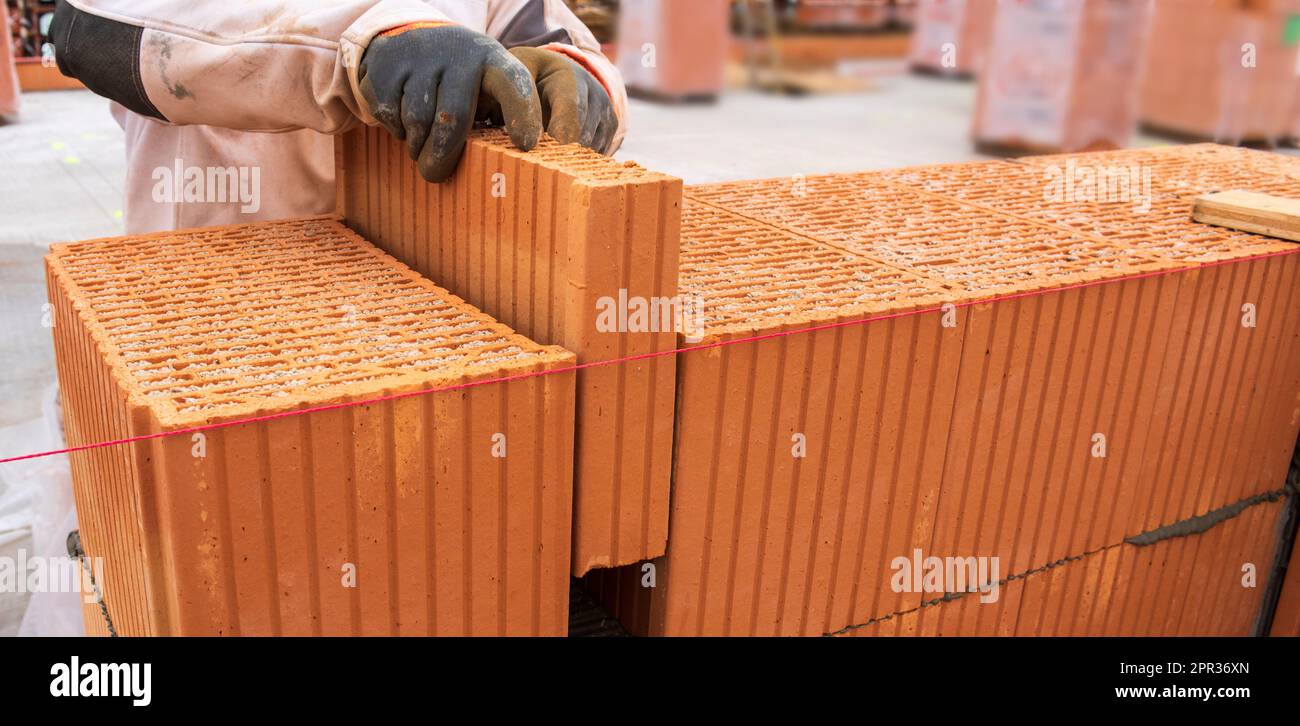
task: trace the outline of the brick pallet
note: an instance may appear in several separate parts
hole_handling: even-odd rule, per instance
[[[1140,90],[1141,122],[1153,132],[1201,140],[1219,140],[1229,143],[1273,143],[1292,136],[1295,130],[1297,45],[1286,36],[1289,16],[1300,9],[1300,4],[1283,2],[1241,2],[1237,0],[1186,0],[1182,3],[1155,3]]]
[[[104,559],[103,596],[117,633],[125,635],[562,634],[566,633],[572,469],[573,354],[534,344],[372,247],[335,220],[320,218],[98,240],[53,247],[46,264],[68,441],[71,447],[133,437],[156,437],[71,454],[81,538],[88,556]],[[294,412],[501,378],[516,376],[505,382],[298,414]],[[108,630],[97,606],[86,610],[90,633]]]
[[[701,254],[718,223],[697,223],[700,205],[743,226],[730,234],[769,272],[753,289],[739,281],[707,305],[709,311],[746,304],[754,294],[818,273],[825,283],[745,316],[741,336],[770,335],[795,316],[805,328],[863,316],[854,303],[835,296],[833,278],[797,256],[762,257],[762,248],[800,243],[844,258],[846,268],[874,265],[930,283],[883,297],[878,322],[683,354],[679,359],[678,443],[669,552],[655,563],[657,588],[640,588],[641,567],[594,574],[590,584],[633,632],[656,634],[824,634],[917,610],[927,595],[893,591],[890,562],[917,549],[939,556],[998,556],[1005,575],[1032,572],[1086,553],[1119,548],[1126,538],[1253,497],[1277,495],[1300,423],[1294,414],[1300,383],[1300,257],[1292,244],[1192,223],[1190,195],[1238,182],[1300,197],[1300,165],[1255,152],[1195,147],[903,170],[687,188],[681,290],[704,295],[712,278],[740,280],[727,260]],[[1151,211],[1140,213],[1120,202],[1045,201],[1045,182],[1053,166],[1071,163],[1146,164],[1156,169]],[[937,617],[948,603],[917,616],[914,631],[926,634],[1016,633],[1016,621],[992,618],[992,609],[949,622]],[[1231,554],[1267,567],[1273,532],[1257,527]],[[1206,632],[1249,632],[1248,601],[1221,625],[1191,625]],[[1069,574],[1064,585],[1070,603],[1097,585]],[[945,329],[934,299],[954,303],[958,327]],[[1217,566],[1181,558],[1174,579],[1186,587],[1189,567]],[[1258,327],[1242,327],[1242,304],[1259,310]],[[708,342],[733,334],[710,316]],[[805,457],[792,456],[791,437],[802,434],[808,444]],[[1105,435],[1105,456],[1092,455],[1097,433]],[[1012,600],[1036,591],[1028,585],[1006,592]],[[1038,600],[1007,612],[1048,606]]]
[[[730,34],[729,3],[722,0],[641,0],[620,5],[617,35],[617,63],[630,94],[671,101],[712,100],[723,90]]]
[[[794,12],[794,24],[799,27],[809,29],[836,30],[850,30],[879,29],[889,24],[893,11],[888,0],[858,0],[857,2],[845,3],[834,0],[808,0],[796,6]]]
[[[979,72],[986,57],[996,9],[996,0],[919,0],[912,11],[914,28],[909,53],[910,64],[916,70],[944,75],[971,76]],[[950,50],[952,54],[950,66],[944,64]]]
[[[998,3],[980,78],[972,133],[978,147],[1011,154],[1120,148],[1127,146],[1138,119],[1137,80],[1141,74],[1150,3],[1145,0],[1038,0],[1034,2]]]

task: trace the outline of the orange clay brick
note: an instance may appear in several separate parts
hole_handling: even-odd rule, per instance
[[[876,621],[835,634],[862,637],[899,634],[1057,636],[1247,636],[1253,634],[1262,604],[1263,582],[1251,587],[1243,586],[1243,564],[1255,564],[1258,576],[1265,577],[1273,556],[1274,538],[1260,534],[1275,532],[1282,504],[1262,502],[1198,535],[1162,540],[1144,547],[1121,543],[1052,566],[1031,571],[1004,571],[995,602],[980,603],[977,592],[943,602],[928,594],[925,607],[887,613]]]
[[[1274,615],[1269,634],[1273,636],[1300,636],[1300,548],[1294,547],[1293,539],[1293,548],[1289,557]],[[1300,442],[1297,442],[1296,452],[1293,457],[1288,477],[1288,481],[1293,494],[1300,488]]]
[[[545,139],[529,154],[514,150],[501,132],[480,132],[473,138],[453,180],[433,186],[420,179],[402,144],[378,129],[360,129],[338,141],[339,207],[349,226],[419,272],[534,340],[575,351],[580,362],[606,361],[673,349],[675,329],[655,324],[624,332],[597,329],[599,306],[623,300],[670,301],[676,296],[681,181],[615,161],[590,151]],[[662,355],[578,372],[573,573],[662,555],[667,537],[675,370],[674,356]]]
[[[1145,0],[1071,0],[1067,2],[997,2],[988,47],[979,76],[972,132],[977,144],[1020,150],[1057,150],[1075,151],[1124,147],[1136,126],[1139,112],[1136,93],[1149,13]]]
[[[810,29],[839,30],[881,29],[888,24],[891,16],[889,0],[859,0],[847,3],[837,2],[820,2],[814,1],[798,4],[794,9],[794,22],[800,27]]]
[[[1127,157],[1118,152],[1105,152],[1092,155],[1033,157],[1022,163],[995,162],[930,166],[882,172],[875,178],[1002,213],[1010,214],[1120,244],[1168,259],[1190,263],[1220,261],[1293,249],[1292,243],[1195,223],[1191,218],[1192,196],[1214,190],[1209,182],[1196,185],[1180,168],[1170,165],[1157,171],[1142,157]],[[1151,169],[1150,193],[1138,188],[1128,194],[1097,198],[1096,187],[1066,186],[1062,180],[1067,173],[1082,174],[1077,164],[1084,159],[1089,173],[1095,174],[1104,167],[1108,174],[1130,174],[1135,168],[1140,180],[1144,169]],[[1277,183],[1278,177],[1257,180],[1243,185],[1256,189],[1265,181]],[[1200,190],[1181,199],[1172,190]]]
[[[568,586],[574,374],[561,370],[574,364],[571,352],[532,343],[380,252],[334,219],[314,218],[54,245],[46,263],[68,440],[72,446],[172,432],[183,433],[73,453],[72,470],[82,539],[88,555],[104,559],[103,593],[118,633],[129,635],[565,634]],[[191,434],[193,428],[519,375],[532,377],[232,425]],[[98,608],[88,608],[88,630],[105,631]],[[504,434],[505,457],[494,456],[499,434]]]
[[[1104,544],[1130,532],[1179,520],[1278,485],[1295,435],[1294,392],[1300,389],[1297,342],[1300,306],[1294,295],[1298,256],[1291,256],[1005,302],[970,309],[962,381],[954,404],[952,436],[946,448],[949,468],[940,497],[932,552],[997,553],[1014,568],[1028,568]],[[1271,240],[1212,229],[1199,239],[1202,255],[1186,243],[1171,255],[1165,239],[1129,238],[1118,241],[1145,254],[1213,261],[1295,248]],[[991,219],[1008,210],[1006,181],[999,196],[993,165],[970,165],[933,174],[960,189],[971,189],[971,177],[992,178],[989,197],[979,208]],[[859,224],[848,210],[835,208],[838,225],[816,236],[876,253],[893,239],[878,241],[872,224]],[[797,204],[768,211],[751,197],[745,202],[751,213],[796,219],[799,229],[813,233],[817,215]],[[804,200],[817,199],[816,188],[857,190],[852,180],[839,177],[809,180]],[[1269,320],[1250,330],[1240,325],[1240,307],[1248,301],[1269,312]],[[1107,434],[1111,452],[1105,460],[1080,455],[1095,432]],[[1138,499],[1146,481],[1167,488]],[[1166,420],[1192,420],[1199,424],[1183,427],[1159,426]],[[1236,237],[1248,254],[1225,244],[1224,237]],[[1157,375],[1166,382],[1161,387],[1144,383]],[[927,221],[914,222],[919,228],[944,229]],[[1104,243],[1112,236],[1089,235]],[[869,206],[861,217],[877,216]]]
[[[927,537],[943,462],[941,449],[930,457],[899,460],[890,454],[900,447],[915,449],[945,438],[962,332],[941,326],[939,311],[689,352],[680,355],[677,440],[671,535],[667,556],[654,563],[657,588],[644,590],[640,566],[591,573],[588,584],[632,633],[682,635],[821,634],[828,623],[864,616],[878,598],[897,597],[880,589],[884,554]],[[692,200],[684,207],[681,289],[704,299],[705,345],[914,309],[937,308],[952,292],[919,276]],[[793,456],[800,436],[808,456]],[[897,502],[894,516],[881,502]],[[887,532],[886,521],[906,523]]]
[[[889,588],[890,560],[916,549],[939,556],[997,556],[1005,573],[1032,570],[1278,487],[1297,434],[1296,400],[1300,387],[1300,254],[1201,268],[1199,264],[1292,250],[1271,240],[1181,222],[1176,243],[1108,206],[1104,211],[1125,222],[1122,235],[1105,226],[1076,229],[1047,214],[1035,216],[1024,164],[995,164],[691,187],[683,239],[682,291],[704,291],[709,333],[716,333],[713,309],[740,309],[746,335],[781,331],[792,312],[843,313],[850,303],[819,295],[788,296],[775,321],[748,303],[768,290],[773,302],[804,267],[817,276],[813,290],[835,291],[848,265],[871,264],[931,281],[931,290],[888,290],[879,311],[904,311],[926,296],[962,304],[948,342],[937,337],[938,314],[869,322],[857,344],[846,329],[827,330],[681,355],[673,534],[653,592],[639,588],[640,568],[594,578],[592,585],[636,632],[676,634],[821,634],[918,606],[922,596]],[[952,624],[928,608],[884,626],[892,632],[1015,633],[1017,605],[997,609],[961,606]],[[748,290],[746,270],[728,264],[774,239],[813,245],[845,255],[834,267],[780,264],[749,253],[764,275]],[[808,432],[828,448],[791,460],[789,436]],[[1264,313],[1250,329],[1239,318],[1248,301]],[[1070,580],[1066,598],[1082,597],[1094,579]],[[853,359],[883,381],[852,380]],[[701,255],[703,239],[723,246],[721,255]],[[1106,456],[1092,455],[1097,433],[1106,436]],[[702,280],[730,280],[729,288],[705,289]],[[1038,186],[1037,204],[1055,211]]]
[[[976,298],[1053,287],[1094,279],[1120,277],[1170,267],[1169,262],[1131,247],[1083,235],[1064,233],[1059,228],[985,210],[899,184],[890,183],[874,174],[839,174],[800,179],[797,187],[788,178],[691,187],[688,196],[859,254],[914,271]]]
[[[729,3],[724,0],[642,0],[619,6],[617,31],[617,63],[629,93],[672,99],[712,98],[723,91],[728,51],[731,44]]]
[[[1142,122],[1157,132],[1186,137],[1222,139],[1228,141],[1277,142],[1290,132],[1290,113],[1294,99],[1296,54],[1294,43],[1288,41],[1287,25],[1293,8],[1242,8],[1251,3],[1228,3],[1215,0],[1183,0],[1177,3],[1155,2],[1139,90]]]
[[[917,0],[914,12],[915,28],[912,33],[908,59],[913,68],[934,73],[970,76],[978,73],[986,57],[992,32],[997,0]],[[948,50],[952,51],[952,67],[945,66],[944,62]]]
[[[1021,162],[1038,167],[1050,166],[1061,167],[1073,159],[1077,165],[1082,159],[1097,167],[1136,167],[1144,171],[1149,170],[1153,189],[1156,193],[1186,201],[1203,194],[1232,189],[1246,189],[1284,196],[1300,197],[1300,158],[1288,155],[1207,143],[1203,144],[1105,152],[1093,156],[1065,155],[1050,155],[1022,158]]]

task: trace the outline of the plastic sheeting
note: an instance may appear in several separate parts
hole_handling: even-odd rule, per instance
[[[0,545],[31,539],[24,548],[27,559],[39,557],[49,560],[67,557],[66,541],[68,533],[77,528],[69,464],[67,454],[0,465]],[[84,635],[82,616],[82,594],[77,592],[31,592],[19,629],[18,635],[64,636]],[[52,389],[46,396],[42,418],[16,425],[0,428],[0,452],[11,455],[63,448],[63,439],[59,426],[59,416]],[[14,593],[0,593],[0,597],[19,597]]]

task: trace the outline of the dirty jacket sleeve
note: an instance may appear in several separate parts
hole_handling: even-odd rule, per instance
[[[374,123],[359,100],[357,69],[364,47],[380,32],[412,22],[449,20],[444,13],[422,0],[116,0],[59,0],[52,32],[60,71],[83,82],[89,89],[141,115],[174,124],[198,124],[250,131],[279,131],[304,128],[335,134],[357,124],[357,118]]]
[[[621,124],[613,149],[622,139],[627,97],[618,70],[605,58],[590,31],[558,0],[153,0],[59,0],[53,31],[57,62],[63,74],[80,79],[89,89],[141,115],[173,124],[198,124],[250,131],[281,131],[304,128],[330,134],[345,131],[360,121],[377,123],[359,100],[358,62],[372,38],[384,31],[410,23],[430,21],[454,22],[498,38],[505,46],[533,45],[565,53],[591,71],[609,91]]]

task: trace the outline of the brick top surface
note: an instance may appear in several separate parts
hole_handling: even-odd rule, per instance
[[[792,193],[789,179],[687,188],[688,195],[841,248],[930,278],[971,298],[1052,287],[1092,279],[1123,276],[1167,266],[1167,262],[1134,248],[990,210],[885,181],[875,174],[840,174],[806,179],[798,193]]]
[[[828,246],[790,232],[699,201],[683,201],[679,293],[701,298],[708,333],[727,333],[892,310],[908,305],[940,304],[952,294],[946,288],[919,276],[847,251]]]
[[[873,172],[727,183],[687,187],[689,196],[930,277],[974,294],[991,292],[993,288],[1050,288],[1086,278],[1111,277],[1162,268],[1166,269],[1294,249],[1293,243],[1194,222],[1191,218],[1193,197],[1236,187],[1300,199],[1300,159],[1292,156],[1213,144],[1027,157],[1020,160],[935,165]],[[1067,173],[1077,174],[1068,189],[1061,182]]]
[[[1009,215],[1015,215],[1097,238],[1181,263],[1205,262],[1271,252],[1290,245],[1275,239],[1197,223],[1191,219],[1192,199],[1161,191],[1162,179],[1166,186],[1190,186],[1195,165],[1167,163],[1145,166],[1145,162],[1135,162],[1140,178],[1145,167],[1151,170],[1151,192],[1123,198],[1101,195],[1084,187],[1049,187],[1059,176],[1048,176],[1053,165],[1003,162],[992,162],[983,164],[930,166],[881,172],[877,178]],[[1105,162],[1086,156],[1094,174],[1102,165],[1113,166],[1115,173],[1130,173],[1123,158],[1111,153]],[[1196,187],[1211,192],[1215,185],[1201,182]],[[1291,195],[1300,196],[1300,185],[1293,184]],[[1256,182],[1243,185],[1260,190]],[[1055,168],[1064,174],[1066,168],[1063,164]]]
[[[1198,195],[1232,189],[1246,189],[1300,198],[1300,158],[1284,154],[1207,143],[1201,144],[1110,151],[1087,154],[1047,155],[1020,159],[1023,164],[1039,168],[1047,166],[1063,167],[1072,161],[1077,165],[1106,166],[1128,166],[1150,171],[1151,185],[1156,193],[1189,200]]]
[[[569,352],[528,340],[410,270],[332,219],[318,218],[94,240],[53,246],[47,261],[55,280],[97,340],[121,387],[137,402],[150,408],[164,426],[183,426],[492,377],[572,360]]]
[[[470,143],[483,143],[507,155],[526,159],[530,162],[567,173],[579,181],[595,184],[635,184],[639,182],[658,182],[675,177],[649,170],[633,162],[623,162],[575,144],[563,145],[544,134],[535,148],[527,152],[517,150],[503,131],[496,129],[482,129],[474,132]]]

